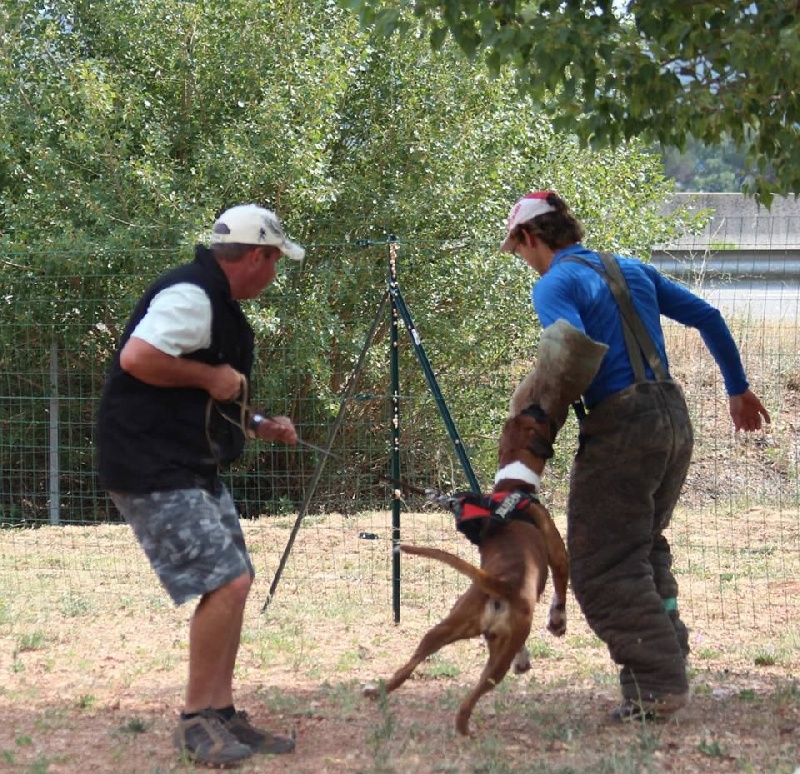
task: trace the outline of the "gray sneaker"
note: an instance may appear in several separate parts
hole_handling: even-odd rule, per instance
[[[253,726],[246,711],[238,711],[229,721],[221,721],[225,729],[230,733],[240,742],[246,745],[255,753],[276,755],[293,753],[295,749],[295,738],[271,733]]]
[[[175,747],[193,761],[205,765],[224,768],[235,765],[253,755],[250,747],[240,742],[224,725],[217,714],[213,710],[207,709],[188,719],[181,719],[173,735],[173,740]]]
[[[611,718],[618,722],[641,722],[665,720],[687,704],[689,700],[689,692],[679,694],[672,694],[657,698],[641,699],[624,698],[620,706],[611,712]]]

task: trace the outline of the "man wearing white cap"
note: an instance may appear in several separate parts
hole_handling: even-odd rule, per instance
[[[611,714],[616,720],[651,719],[667,716],[684,706],[690,697],[685,663],[689,652],[688,632],[679,615],[670,547],[664,536],[687,474],[693,447],[692,426],[681,388],[671,379],[660,319],[661,314],[698,330],[722,373],[729,398],[729,410],[736,430],[758,430],[770,416],[748,384],[736,345],[720,311],[641,260],[594,252],[581,244],[585,230],[560,197],[551,190],[525,195],[510,211],[502,251],[515,253],[540,275],[532,290],[533,307],[544,328],[561,318],[609,348],[597,374],[576,410],[580,420],[579,448],[573,462],[567,508],[570,575],[573,590],[589,625],[608,647],[613,660],[620,665],[621,703]]]
[[[280,256],[302,261],[305,249],[286,238],[277,215],[252,203],[226,209],[214,223],[209,246],[196,245],[194,261],[167,272],[149,286],[131,314],[107,377],[98,414],[96,432],[98,472],[115,505],[132,528],[162,584],[177,605],[199,596],[189,633],[189,672],[184,705],[173,742],[181,752],[199,763],[224,766],[246,759],[256,752],[279,754],[294,751],[294,739],[254,728],[245,712],[235,710],[232,684],[246,600],[255,574],[234,504],[219,472],[240,457],[246,437],[296,444],[298,435],[290,417],[266,417],[244,410],[254,355],[254,335],[238,301],[255,298],[275,277]]]

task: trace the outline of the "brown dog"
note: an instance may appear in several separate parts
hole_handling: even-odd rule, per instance
[[[539,408],[512,416],[503,427],[499,450],[500,468],[495,480],[493,500],[503,502],[502,493],[515,494],[508,502],[522,501],[523,509],[498,523],[488,519],[479,546],[481,564],[479,568],[448,552],[431,548],[400,545],[402,551],[439,560],[468,575],[473,583],[457,601],[447,616],[424,636],[411,658],[386,684],[387,694],[402,685],[422,661],[448,644],[482,634],[488,644],[489,658],[476,687],[462,703],[457,714],[456,727],[461,734],[468,734],[470,716],[479,698],[503,680],[516,656],[519,660],[518,672],[530,667],[524,645],[530,633],[534,608],[544,589],[550,566],[553,575],[554,595],[550,609],[548,630],[559,637],[567,630],[565,605],[568,580],[568,560],[564,542],[548,511],[536,498],[540,475],[550,455],[556,429]],[[363,688],[366,695],[375,696],[380,691],[374,685]]]
[[[545,587],[549,567],[552,571],[554,595],[549,614],[548,630],[559,637],[567,630],[565,605],[568,580],[568,559],[564,542],[546,508],[536,499],[541,473],[553,452],[552,445],[567,416],[570,405],[577,401],[597,373],[608,346],[595,342],[565,320],[558,320],[542,332],[539,343],[537,366],[516,388],[510,402],[510,417],[503,427],[499,447],[499,470],[496,476],[490,516],[483,525],[477,539],[459,526],[479,547],[481,563],[480,569],[450,553],[436,549],[401,545],[402,551],[443,561],[471,578],[473,583],[457,601],[447,616],[424,636],[411,658],[386,684],[387,693],[399,687],[423,660],[451,642],[484,634],[490,655],[478,683],[459,708],[455,725],[460,733],[469,734],[469,719],[478,699],[504,678],[513,662],[517,672],[530,668],[525,642],[530,632],[534,607]],[[378,695],[378,687],[366,686],[365,695]]]

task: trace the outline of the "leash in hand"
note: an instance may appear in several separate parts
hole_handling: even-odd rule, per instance
[[[219,415],[238,428],[247,436],[247,416],[254,412],[249,403],[249,387],[246,377],[241,376],[241,389],[236,399],[229,402],[238,406],[238,418],[234,419],[224,413],[213,398],[209,398],[206,410],[206,435],[213,454],[214,447],[210,437],[210,421],[212,409],[216,409]],[[434,489],[417,487],[404,479],[395,479],[380,473],[362,467],[362,471],[371,475],[382,481],[407,492],[425,497],[427,501],[446,506],[448,496],[441,493]],[[297,444],[302,447],[342,462],[346,462],[345,458],[327,449],[304,440],[298,437]]]

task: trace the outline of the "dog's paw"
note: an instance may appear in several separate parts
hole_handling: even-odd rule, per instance
[[[471,712],[468,710],[461,709],[458,713],[456,719],[456,729],[458,733],[465,737],[474,738],[473,732],[471,732],[469,723]]]
[[[522,674],[530,670],[532,665],[531,664],[528,648],[523,646],[516,654],[512,663],[514,674]]]
[[[546,628],[553,636],[560,637],[564,636],[566,632],[566,621],[559,623],[550,622]]]
[[[567,625],[566,609],[564,604],[558,604],[554,603],[550,608],[549,615],[549,619],[547,627],[548,631],[555,636],[560,637],[564,635],[566,631]]]
[[[375,684],[367,684],[362,687],[362,695],[371,698],[375,698],[379,696],[380,692],[380,686]]]

